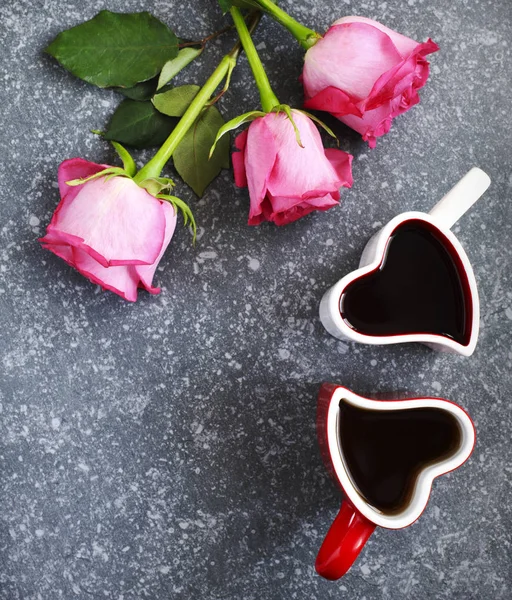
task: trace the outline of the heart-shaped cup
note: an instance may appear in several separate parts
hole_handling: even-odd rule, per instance
[[[324,294],[320,306],[320,318],[327,331],[337,338],[363,343],[380,345],[407,342],[421,342],[437,350],[457,353],[467,356],[472,355],[477,342],[479,327],[479,301],[475,277],[468,257],[450,228],[488,188],[491,179],[481,169],[473,168],[458,182],[428,214],[419,212],[405,212],[392,219],[369,240],[362,254],[359,268],[341,279]]]
[[[345,496],[339,513],[328,532],[317,556],[316,569],[321,576],[332,580],[340,578],[348,571],[376,526],[392,529],[408,527],[421,515],[427,504],[434,478],[458,468],[469,458],[475,443],[475,431],[472,421],[465,411],[448,400],[429,397],[382,401],[362,397],[344,387],[334,384],[323,384],[318,398],[317,419],[317,432],[322,456],[327,467],[341,488]]]

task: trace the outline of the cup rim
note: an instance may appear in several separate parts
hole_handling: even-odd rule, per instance
[[[427,505],[434,479],[461,466],[471,455],[475,442],[475,427],[468,413],[451,401],[443,398],[419,397],[388,401],[380,401],[363,397],[342,386],[338,386],[333,392],[329,402],[326,419],[328,451],[336,478],[345,495],[355,508],[369,520],[379,526],[390,529],[398,529],[409,526],[419,518]],[[459,449],[451,456],[422,470],[416,481],[412,497],[406,509],[393,515],[387,515],[373,507],[362,497],[353,484],[343,462],[339,438],[338,425],[339,406],[341,399],[361,408],[374,409],[382,409],[384,403],[386,410],[398,410],[423,407],[442,408],[448,411],[456,418],[462,433],[462,440]]]
[[[385,345],[410,342],[418,342],[467,356],[473,354],[478,340],[480,312],[478,291],[475,277],[470,261],[462,246],[453,233],[432,216],[421,212],[409,211],[400,214],[392,219],[375,234],[375,245],[371,252],[370,262],[347,274],[331,287],[328,293],[329,317],[332,321],[334,326],[344,338],[357,342],[374,345]],[[379,336],[368,335],[352,329],[341,316],[340,307],[341,298],[346,288],[353,282],[379,268],[384,258],[388,242],[394,231],[403,223],[410,220],[421,220],[436,228],[443,235],[447,238],[456,251],[464,269],[467,279],[472,310],[471,327],[468,344],[462,344],[443,335],[424,333],[414,333]]]

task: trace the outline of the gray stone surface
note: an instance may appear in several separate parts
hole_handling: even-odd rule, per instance
[[[508,599],[512,597],[511,416],[512,320],[510,105],[512,10],[509,0],[423,0],[284,2],[298,17],[320,30],[343,14],[363,13],[419,40],[431,36],[442,48],[432,59],[432,76],[422,93],[422,103],[397,121],[373,152],[341,125],[342,148],[354,153],[355,186],[344,194],[340,207],[281,229],[271,226],[247,228],[248,195],[234,186],[231,173],[225,171],[200,201],[182,184],[178,194],[191,203],[202,230],[195,249],[183,227],[177,232],[155,278],[164,290],[155,298],[142,292],[136,305],[95,287],[36,243],[57,203],[56,168],[63,159],[79,155],[98,162],[114,162],[113,150],[87,131],[104,126],[120,97],[75,80],[41,52],[57,32],[93,16],[99,9],[148,10],[172,24],[183,37],[198,38],[220,27],[223,20],[213,2],[134,1],[16,0],[0,7],[2,121],[0,291],[1,370],[0,425],[0,600],[108,599],[113,600],[200,598],[240,600],[319,599]],[[472,459],[458,471],[436,481],[427,511],[414,526],[400,531],[377,530],[348,576],[338,583],[325,582],[314,573],[314,556],[340,504],[340,493],[325,471],[317,449],[314,425],[316,395],[321,381],[341,382],[362,394],[405,389],[416,395],[444,395],[468,409],[477,426],[478,442]],[[421,346],[376,348],[339,343],[323,330],[316,313],[323,290],[356,265],[363,246],[378,226],[405,209],[427,210],[473,164],[488,170],[493,182],[489,192],[455,228],[474,266],[482,301],[482,331],[475,355],[469,359],[437,354]],[[276,25],[266,19],[255,35],[279,98],[299,104],[302,50]],[[244,58],[221,108],[228,118],[257,107],[258,98]],[[181,81],[203,82],[229,41],[211,45],[196,69],[187,70]]]

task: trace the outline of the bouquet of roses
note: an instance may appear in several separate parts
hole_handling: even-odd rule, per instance
[[[171,159],[180,178],[200,196],[223,168],[229,168],[229,132],[249,124],[234,140],[236,150],[232,156],[235,184],[249,189],[249,226],[268,221],[283,226],[317,210],[325,211],[339,204],[340,188],[352,186],[351,156],[336,147],[325,148],[318,126],[335,139],[333,131],[311,110],[327,112],[361,134],[373,149],[377,138],[388,132],[393,119],[419,102],[418,91],[428,79],[429,65],[425,57],[439,48],[432,41],[419,43],[365,17],[344,17],[336,21],[323,36],[298,22],[269,0],[239,0],[238,6],[228,0],[218,0],[225,13],[229,13],[239,39],[202,86],[191,84],[174,87],[172,78],[201,55],[209,41],[234,29],[231,25],[197,42],[180,40],[164,23],[147,13],[118,14],[103,10],[93,19],[61,33],[46,50],[75,76],[102,88],[114,88],[125,97],[101,135],[113,143],[123,166],[97,164],[78,157],[62,162],[58,177],[61,199],[40,243],[94,282],[134,302],[139,287],[156,294],[160,290],[152,284],[155,271],[174,234],[179,210],[195,236],[196,224],[190,207],[174,193],[175,182],[162,173]],[[301,78],[304,88],[304,108],[297,108],[281,102],[274,93],[251,36],[263,11],[287,28],[306,50]],[[242,48],[245,52],[261,97],[261,106],[225,123],[217,104],[227,90]],[[159,147],[151,161],[139,168],[127,148]]]

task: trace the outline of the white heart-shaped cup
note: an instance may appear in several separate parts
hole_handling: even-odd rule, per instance
[[[327,331],[337,338],[362,343],[380,345],[408,342],[418,342],[426,344],[436,350],[457,353],[469,357],[474,351],[477,342],[479,327],[479,302],[476,282],[470,262],[464,250],[450,229],[455,223],[485,191],[491,183],[487,174],[478,168],[473,168],[442,198],[429,214],[411,211],[400,214],[391,220],[370,239],[362,253],[359,268],[341,279],[325,293],[320,304],[320,318]],[[352,285],[385,271],[387,254],[393,239],[405,227],[418,227],[430,231],[452,262],[450,269],[456,270],[463,304],[462,315],[464,333],[458,338],[429,331],[409,331],[405,333],[381,334],[369,333],[351,324],[344,312],[344,301],[348,289],[355,289]],[[393,284],[392,294],[382,300],[382,304],[378,308],[382,314],[386,314],[385,302],[392,303],[392,297],[401,292],[401,286],[406,284],[406,280]],[[431,287],[431,292],[436,293],[435,287]],[[434,310],[442,310],[441,306]]]
[[[328,532],[317,556],[316,571],[326,579],[337,579],[347,572],[376,526],[392,529],[404,528],[416,521],[426,507],[434,478],[458,468],[469,458],[475,444],[475,429],[468,414],[454,403],[445,399],[425,397],[386,401],[380,401],[359,396],[346,388],[335,384],[323,384],[318,398],[317,419],[317,432],[322,456],[327,467],[341,488],[345,496],[339,513]],[[407,492],[394,507],[377,503],[388,501],[391,496],[396,497],[397,489]],[[367,484],[371,489],[369,493],[362,492],[362,471],[366,470]],[[414,469],[415,453],[422,458]],[[409,479],[403,479],[404,468],[408,469]],[[396,436],[397,423],[403,433]],[[369,427],[367,436],[363,435],[364,427]],[[360,415],[355,420],[350,411]]]

